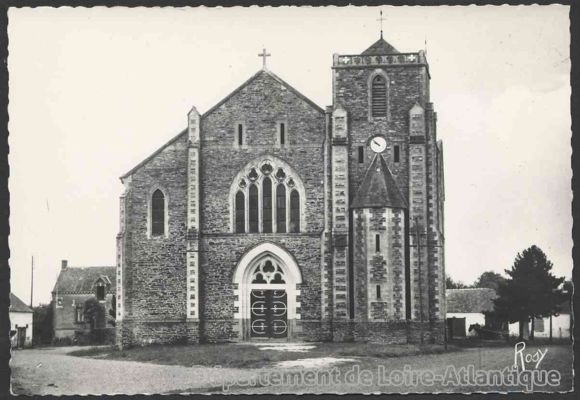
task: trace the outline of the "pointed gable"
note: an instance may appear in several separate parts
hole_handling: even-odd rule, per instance
[[[240,92],[259,78],[271,79],[275,81],[297,97],[308,104],[317,111],[322,114],[324,114],[324,110],[319,106],[272,72],[268,70],[262,69],[255,74],[223,99],[203,114],[202,118],[206,117]]]
[[[407,208],[407,204],[392,175],[382,155],[376,154],[370,166],[367,171],[352,203],[352,208],[379,208],[383,207],[394,208]]]
[[[9,312],[22,312],[31,313],[34,311],[14,294],[10,292],[10,301]]]
[[[394,54],[401,53],[381,37],[380,39],[373,44],[367,49],[361,55],[375,55]]]

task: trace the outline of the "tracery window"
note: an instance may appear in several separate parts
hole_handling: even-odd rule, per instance
[[[304,224],[302,220],[302,211],[304,199],[304,189],[299,177],[284,162],[266,159],[251,163],[235,177],[231,191],[232,211],[232,231],[236,233],[276,233],[299,232]]]
[[[235,207],[236,211],[236,233],[245,233],[245,195],[241,190],[236,193]]]
[[[275,264],[272,260],[268,259],[259,264],[254,270],[252,275],[251,284],[286,284],[285,276],[284,272],[279,265]]]

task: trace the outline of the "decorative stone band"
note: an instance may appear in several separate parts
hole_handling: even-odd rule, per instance
[[[357,67],[385,65],[422,65],[426,64],[424,57],[422,57],[420,53],[399,53],[401,54],[383,55],[341,55],[335,54],[333,58],[333,67]]]

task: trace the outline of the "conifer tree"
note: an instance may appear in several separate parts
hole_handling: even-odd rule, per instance
[[[538,247],[534,245],[517,254],[511,269],[505,271],[509,277],[506,281],[499,284],[498,291],[498,297],[495,301],[495,317],[511,323],[519,321],[519,340],[523,339],[525,326],[531,319],[532,323],[529,339],[534,340],[534,318],[542,318],[557,314],[560,310],[560,306],[566,297],[561,288],[564,278],[557,278],[551,272],[553,265],[547,258],[544,252]]]

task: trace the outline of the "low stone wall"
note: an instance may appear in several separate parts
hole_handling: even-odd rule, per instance
[[[421,343],[430,344],[444,344],[445,325],[443,320],[426,322],[408,321],[366,321],[344,320],[339,321],[321,320],[294,320],[289,322],[290,341],[375,342],[389,344]],[[250,339],[248,333],[245,338],[241,333],[242,321],[232,319],[228,320],[188,321],[118,321],[116,346],[125,347],[154,344],[200,343],[216,343],[239,342]]]
[[[118,322],[116,343],[119,348],[155,344],[176,344],[188,342],[188,331],[192,332],[194,327],[190,326],[184,321],[129,321],[126,320]]]

